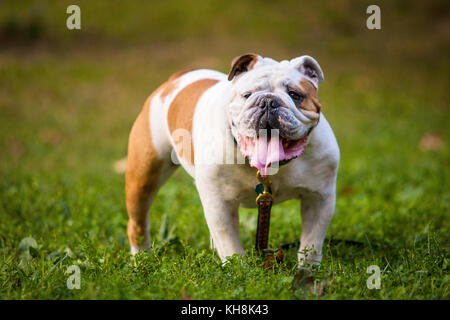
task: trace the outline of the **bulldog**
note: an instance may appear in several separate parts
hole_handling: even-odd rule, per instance
[[[337,172],[340,154],[337,142],[331,127],[321,112],[321,105],[318,99],[318,85],[325,79],[322,70],[315,58],[304,56],[279,62],[256,54],[246,54],[233,59],[229,75],[217,71],[205,69],[182,71],[173,75],[149,96],[132,128],[129,139],[126,173],[126,203],[129,219],[127,229],[132,255],[143,249],[150,249],[149,219],[149,209],[159,189],[179,166],[183,167],[194,180],[199,194],[213,245],[222,261],[235,254],[244,255],[245,251],[239,238],[239,207],[256,208],[255,197],[256,173],[258,169],[263,176],[270,176],[274,205],[293,198],[301,199],[301,212],[302,226],[298,256],[299,268],[308,264],[320,264],[324,238],[335,208]]]

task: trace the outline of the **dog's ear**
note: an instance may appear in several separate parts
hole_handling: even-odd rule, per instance
[[[231,66],[231,69],[228,75],[228,80],[230,81],[235,77],[240,74],[248,71],[252,69],[260,57],[259,55],[252,53],[248,53],[250,54],[245,54],[237,57],[233,59]]]
[[[323,72],[320,66],[316,60],[309,56],[305,55],[291,60],[291,64],[296,68],[309,80],[314,84],[317,89],[319,83],[323,82],[324,78]]]

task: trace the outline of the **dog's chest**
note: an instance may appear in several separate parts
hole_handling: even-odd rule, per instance
[[[292,199],[297,199],[301,196],[302,192],[309,191],[314,191],[318,186],[315,180],[321,178],[313,175],[316,171],[310,165],[307,160],[295,160],[290,163],[280,168],[276,175],[270,176],[271,183],[271,190],[274,197],[274,204],[280,203]],[[259,182],[256,178],[256,169],[246,166],[233,166],[226,174],[222,175],[221,183],[224,194],[231,200],[238,200],[241,207],[252,208],[256,207],[256,198],[257,194],[255,190],[256,186]]]

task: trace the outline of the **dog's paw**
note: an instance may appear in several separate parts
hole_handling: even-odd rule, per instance
[[[145,251],[151,252],[153,250],[150,248],[140,248],[133,246],[131,246],[131,250],[130,251],[133,257],[134,256],[139,252],[142,251],[146,250]]]
[[[309,269],[304,268],[300,268],[297,273],[296,273],[292,282],[292,290],[301,290],[305,294],[312,294],[318,297],[322,296],[328,283],[328,279],[316,280],[315,279],[312,273]]]

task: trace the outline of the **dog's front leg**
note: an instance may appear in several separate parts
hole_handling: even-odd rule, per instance
[[[323,194],[319,193],[309,193],[302,196],[301,205],[302,230],[298,255],[299,268],[308,267],[312,265],[319,264],[322,258],[322,248],[324,240],[329,224],[334,212],[336,195],[335,192],[335,188],[333,188],[332,192]]]
[[[239,217],[238,212],[239,204],[234,201],[229,201],[222,198],[222,194],[223,190],[216,189],[216,187],[197,181],[197,186],[208,226],[214,245],[222,261],[226,261],[227,257],[231,256],[234,254],[244,255],[244,250],[241,243],[239,235]]]

